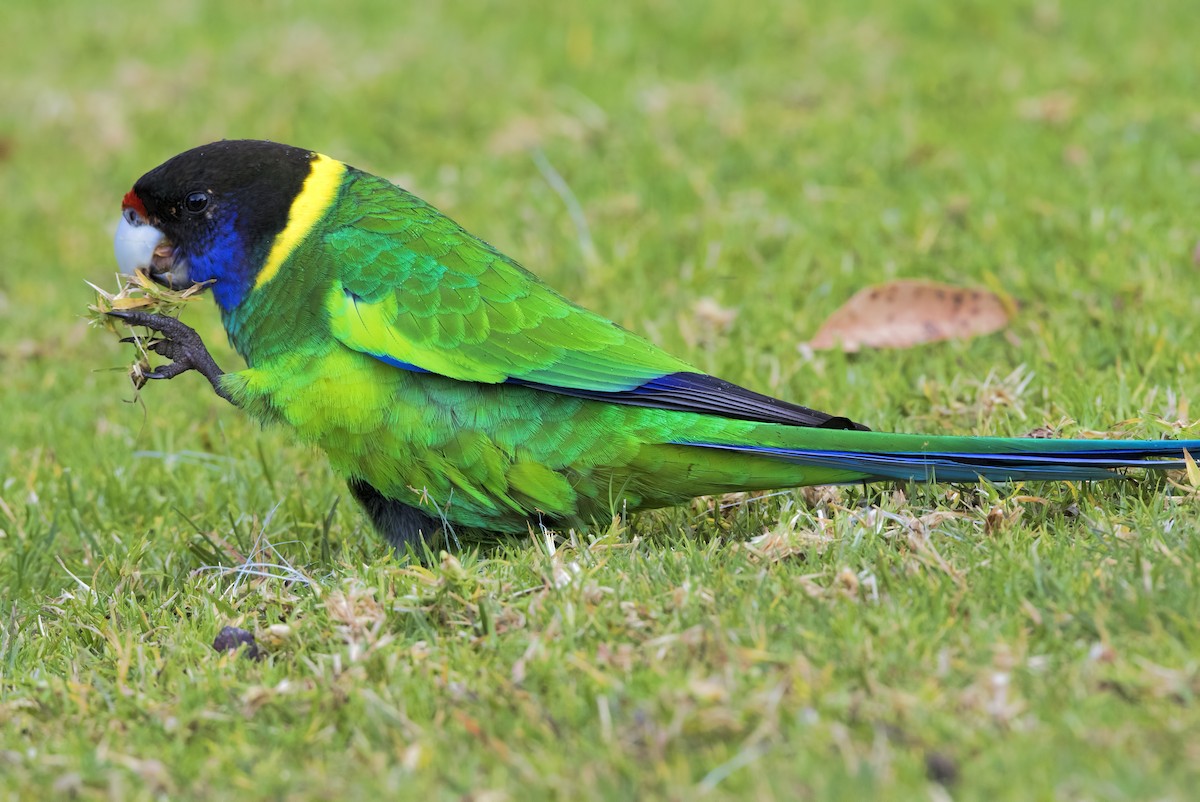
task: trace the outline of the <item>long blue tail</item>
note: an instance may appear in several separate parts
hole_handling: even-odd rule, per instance
[[[926,482],[935,481],[967,482],[982,479],[994,481],[1042,480],[1101,480],[1117,477],[1122,469],[1178,470],[1185,467],[1184,452],[1200,455],[1200,440],[1063,440],[1028,438],[997,438],[900,434],[778,426],[779,442],[760,444],[709,442],[677,443],[773,457],[798,464],[860,473],[868,478]]]

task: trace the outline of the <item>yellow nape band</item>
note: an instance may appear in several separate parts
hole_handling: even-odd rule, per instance
[[[320,154],[314,154],[309,174],[291,206],[287,223],[283,230],[277,235],[266,260],[256,278],[255,289],[261,287],[275,277],[281,266],[324,214],[334,200],[346,168],[343,163]]]

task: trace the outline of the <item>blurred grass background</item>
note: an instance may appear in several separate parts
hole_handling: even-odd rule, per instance
[[[727,379],[892,430],[1018,434],[1044,424],[1158,437],[1188,422],[1196,372],[1200,111],[1191,3],[977,2],[716,3],[210,3],[182,1],[160,9],[129,3],[4,4],[0,17],[9,44],[0,53],[0,369],[0,792],[15,800],[48,792],[85,798],[309,798],[380,793],[481,799],[751,797],[1188,798],[1200,756],[1196,516],[1186,491],[1158,481],[1089,487],[846,489],[829,495],[792,493],[723,510],[702,502],[568,540],[555,554],[526,539],[423,570],[394,564],[316,455],[252,424],[190,377],[148,387],[137,405],[123,373],[131,353],[82,321],[91,282],[113,285],[110,237],[122,195],[141,173],[179,151],[217,138],[258,137],[310,147],[401,182],[577,300]],[[1004,293],[1021,311],[1005,335],[891,353],[814,356],[797,347],[855,289],[893,277],[928,277]],[[311,582],[250,582],[201,570],[262,537]],[[216,656],[207,644],[227,622],[255,630],[273,648],[263,664]],[[207,302],[186,316],[214,346],[225,339]],[[546,176],[559,174],[582,209],[586,233]]]

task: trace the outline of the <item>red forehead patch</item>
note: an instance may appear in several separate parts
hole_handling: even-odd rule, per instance
[[[122,208],[133,208],[142,218],[146,218],[147,214],[144,205],[141,200],[136,194],[132,188],[124,197],[122,204]]]

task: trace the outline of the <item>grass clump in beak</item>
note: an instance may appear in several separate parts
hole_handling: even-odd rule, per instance
[[[96,293],[95,303],[89,304],[87,319],[91,325],[102,327],[116,334],[122,334],[130,327],[108,313],[117,310],[139,310],[178,318],[186,306],[199,299],[199,294],[207,287],[207,283],[195,283],[183,290],[175,290],[156,282],[140,269],[131,274],[118,274],[118,281],[122,283],[117,293],[111,293],[87,281]],[[136,389],[140,389],[147,381],[144,374],[151,370],[147,339],[133,330],[132,334],[124,339],[135,344],[138,350],[138,358],[129,368],[130,379]]]

